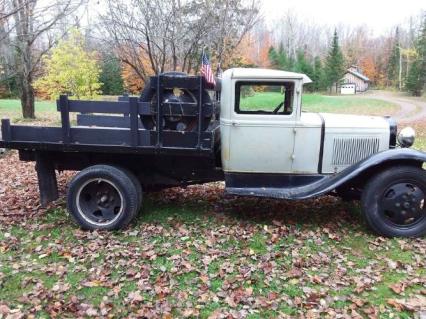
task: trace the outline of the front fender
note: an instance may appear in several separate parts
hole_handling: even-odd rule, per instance
[[[366,181],[376,172],[385,167],[403,164],[417,165],[421,166],[426,160],[426,153],[410,149],[391,149],[373,155],[356,164],[353,165],[338,173],[331,175],[320,175],[318,179],[314,179],[314,181],[300,186],[293,187],[290,185],[286,187],[270,186],[272,187],[244,187],[240,186],[232,187],[226,187],[226,191],[231,194],[277,198],[286,199],[304,199],[318,196],[329,192],[344,184],[349,185],[357,179],[362,179]]]
[[[420,167],[426,160],[426,153],[408,148],[401,148],[397,149],[392,149],[375,154],[351,166],[336,174],[323,179],[316,183],[316,184],[310,191],[300,198],[303,198],[317,196],[328,192],[346,183],[348,183],[358,177],[370,173],[375,168],[379,169],[384,166],[412,163],[417,163]]]

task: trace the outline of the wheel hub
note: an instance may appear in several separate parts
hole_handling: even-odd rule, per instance
[[[120,192],[109,181],[101,179],[97,179],[89,181],[81,187],[77,198],[78,208],[82,217],[93,223],[100,225],[105,225],[114,222],[118,216],[122,211],[122,198]]]
[[[392,224],[404,227],[411,226],[416,223],[424,217],[424,209],[423,205],[425,196],[424,192],[417,186],[411,183],[397,183],[387,188],[383,196],[381,203],[381,210],[383,214],[387,219]]]

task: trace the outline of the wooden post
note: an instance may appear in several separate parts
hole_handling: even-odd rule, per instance
[[[138,98],[134,97],[130,97],[129,99],[130,113],[130,134],[131,146],[135,146],[134,147],[138,146],[139,142],[138,121]]]
[[[203,78],[202,76],[199,76],[199,90],[198,109],[198,133],[197,148],[200,149],[201,149],[202,146],[201,143],[202,125],[203,119]]]
[[[69,144],[71,140],[70,127],[69,108],[69,104],[68,97],[65,95],[61,95],[59,99],[59,104],[61,115],[62,126],[63,138],[63,143],[65,144]]]
[[[10,120],[8,119],[2,119],[1,122],[1,138],[6,142],[11,140],[12,139],[11,132]]]
[[[58,199],[58,191],[56,175],[53,163],[47,153],[39,152],[35,152],[36,160],[36,168],[38,179],[40,199],[41,204],[44,208],[51,202]]]
[[[158,148],[162,147],[162,136],[163,126],[162,128],[163,120],[163,104],[162,106],[163,89],[161,79],[161,75],[162,74],[158,73],[157,80],[157,90],[156,95],[157,93],[157,118],[156,116],[157,121],[156,125],[157,133],[157,146]]]

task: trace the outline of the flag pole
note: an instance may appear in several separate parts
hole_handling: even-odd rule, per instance
[[[201,73],[201,69],[203,65],[203,59],[205,52],[205,46],[202,47],[202,52],[200,62],[200,75]]]

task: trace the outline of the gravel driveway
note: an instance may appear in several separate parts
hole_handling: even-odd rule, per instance
[[[401,109],[392,115],[398,122],[415,122],[426,118],[426,101],[420,98],[407,96],[402,93],[397,92],[381,91],[376,91],[374,90],[358,96],[362,98],[363,97],[378,99],[397,104]]]

